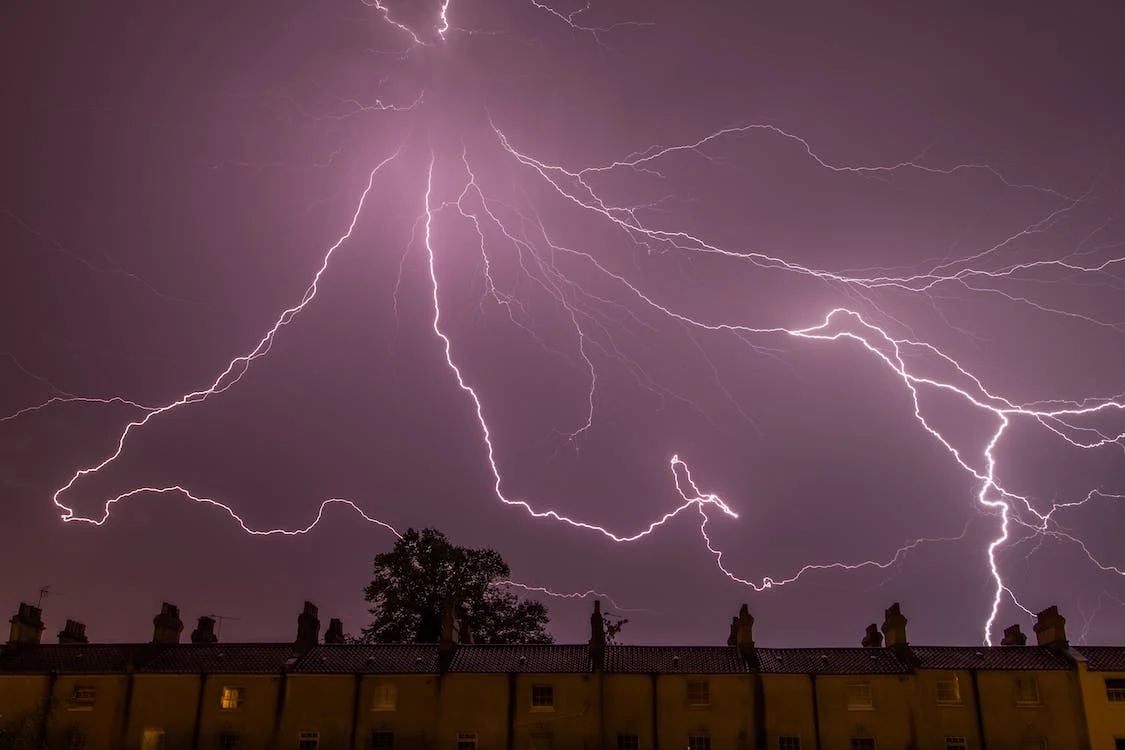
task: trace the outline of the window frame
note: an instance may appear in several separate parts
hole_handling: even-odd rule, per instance
[[[616,750],[640,750],[640,739],[638,733],[629,732],[617,733],[616,746]]]
[[[143,727],[141,734],[141,750],[164,750],[166,739],[166,733],[162,728],[152,727]]]
[[[478,734],[475,732],[457,732],[456,750],[477,750],[478,746]]]
[[[801,740],[800,736],[794,735],[779,735],[777,739],[777,746],[778,750],[801,750]]]
[[[299,730],[297,734],[297,750],[319,750],[320,744],[320,731],[304,729],[306,730]]]
[[[1041,705],[1041,695],[1037,678],[1033,675],[1020,675],[1015,678],[1015,706],[1037,706]],[[1026,690],[1027,686],[1033,689],[1030,691]],[[1033,692],[1033,697],[1027,697]]]
[[[225,711],[233,711],[240,710],[245,703],[246,697],[246,690],[244,686],[238,685],[222,685],[220,693],[220,710]]]
[[[687,750],[712,750],[712,738],[710,734],[701,733],[701,734],[688,734]]]
[[[945,750],[968,750],[968,744],[967,737],[963,736],[957,736],[947,735],[945,738]]]
[[[531,686],[530,706],[530,710],[534,712],[553,712],[555,709],[555,693],[553,684],[543,683],[536,683]]]
[[[70,698],[67,707],[69,711],[92,711],[95,707],[97,696],[97,690],[96,686],[76,684],[72,689]]]
[[[1125,679],[1121,678],[1104,678],[1104,685],[1107,702],[1114,703],[1125,703]]]
[[[377,712],[392,712],[397,711],[397,684],[388,680],[377,683],[373,697],[371,710]]]
[[[369,737],[369,750],[393,750],[395,742],[395,733],[390,730],[372,730]],[[384,739],[389,738],[389,744],[377,744],[377,738]]]
[[[870,681],[861,681],[847,684],[847,710],[852,711],[870,711],[874,710],[874,703],[872,687]]]
[[[877,750],[878,746],[876,738],[872,736],[865,736],[861,737],[850,737],[850,750]]]
[[[963,704],[960,688],[960,683],[957,676],[953,676],[949,678],[936,680],[936,699],[938,704],[948,706]],[[943,697],[943,686],[952,686],[952,697],[946,696]]]
[[[238,750],[241,745],[241,738],[237,733],[231,732],[223,732],[219,737],[219,750]]]
[[[685,681],[685,702],[688,707],[694,709],[702,709],[709,708],[712,704],[711,699],[710,680],[703,678],[695,678]]]

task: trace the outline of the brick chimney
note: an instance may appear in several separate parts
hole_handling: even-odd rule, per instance
[[[883,644],[883,636],[879,631],[878,627],[874,622],[867,626],[864,638],[862,640],[861,645],[866,648],[880,648]]]
[[[332,618],[324,635],[324,644],[342,644],[346,642],[341,618]]]
[[[9,646],[36,645],[40,643],[42,633],[45,629],[42,619],[42,613],[40,608],[26,603],[20,603],[18,612],[10,620],[11,625]]]
[[[61,644],[85,644],[89,642],[86,633],[86,627],[83,623],[68,619],[66,620],[64,628],[58,634],[58,642]]]
[[[1066,620],[1058,611],[1057,606],[1053,605],[1036,614],[1034,629],[1039,646],[1049,646],[1063,648],[1067,647],[1068,643],[1065,631]]]
[[[897,601],[885,610],[885,618],[881,630],[888,647],[908,646],[906,627],[909,620],[901,613],[900,605]]]
[[[184,627],[178,606],[163,601],[161,612],[153,618],[154,632],[152,643],[161,645],[178,644]]]
[[[302,612],[297,619],[297,634],[295,642],[295,647],[297,651],[304,653],[315,647],[319,639],[320,625],[317,607],[306,600]]]
[[[1003,632],[1003,637],[1001,641],[1001,646],[1025,646],[1027,642],[1027,635],[1022,633],[1019,624],[1015,624],[1006,628]]]
[[[738,614],[732,623],[734,627],[735,645],[744,659],[749,660],[754,654],[755,643],[753,637],[753,628],[755,621],[753,617],[749,612],[747,604],[742,604]]]
[[[590,617],[590,627],[589,654],[593,670],[601,672],[604,668],[606,642],[605,621],[600,606],[600,600],[594,600],[594,609]]]
[[[443,673],[449,669],[460,641],[461,628],[457,613],[457,608],[452,602],[444,607],[440,632],[439,649],[439,669]]]
[[[215,630],[216,620],[208,616],[202,616],[198,618],[197,626],[192,632],[190,637],[193,644],[211,644],[219,642]]]

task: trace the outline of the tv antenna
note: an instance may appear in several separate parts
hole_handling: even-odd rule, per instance
[[[44,599],[51,595],[57,596],[62,594],[56,591],[52,592],[49,584],[39,589],[39,598],[37,604],[37,608],[42,608],[42,604]]]

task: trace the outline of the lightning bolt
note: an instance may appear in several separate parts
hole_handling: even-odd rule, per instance
[[[417,221],[432,307],[431,328],[453,382],[464,395],[476,421],[496,500],[533,518],[555,522],[618,543],[638,542],[693,509],[698,513],[700,538],[720,573],[758,592],[789,585],[817,572],[891,569],[922,544],[962,542],[969,526],[958,536],[910,539],[882,559],[810,562],[787,574],[750,577],[731,571],[708,531],[713,520],[740,520],[739,511],[717,494],[700,491],[687,463],[676,454],[667,461],[678,500],[649,522],[629,531],[617,530],[508,494],[485,403],[455,357],[457,347],[446,326],[437,219],[447,213],[474,232],[484,281],[481,309],[490,301],[506,312],[509,320],[553,354],[578,364],[588,379],[584,415],[561,433],[573,444],[594,425],[599,381],[597,357],[615,358],[649,391],[690,404],[690,399],[661,386],[626,354],[619,317],[648,328],[638,309],[695,333],[732,336],[761,354],[782,357],[781,341],[792,339],[856,347],[885,368],[905,389],[918,427],[946,451],[952,465],[974,483],[974,504],[996,527],[985,551],[993,595],[983,626],[983,641],[988,644],[1005,598],[1030,615],[1004,578],[1003,555],[1027,539],[1059,541],[1081,551],[1098,571],[1125,577],[1124,568],[1100,560],[1080,537],[1061,525],[1057,517],[1096,500],[1122,500],[1125,495],[1094,488],[1081,498],[1044,503],[1001,482],[996,452],[1014,425],[1039,429],[1076,450],[1125,449],[1125,432],[1104,426],[1125,409],[1124,394],[1024,402],[998,393],[953,354],[929,342],[892,314],[877,293],[925,300],[942,316],[939,293],[961,292],[992,297],[1045,314],[1125,333],[1125,323],[1053,303],[1015,286],[1036,289],[1045,273],[1097,282],[1121,292],[1116,274],[1125,257],[1095,257],[1107,248],[1085,249],[1109,223],[1092,231],[1068,255],[1011,261],[1008,254],[1018,242],[1043,235],[1072,218],[1093,197],[1093,190],[1077,195],[1012,179],[988,162],[934,166],[920,158],[881,165],[844,164],[821,155],[807,139],[770,123],[750,123],[720,129],[681,144],[652,146],[605,164],[576,168],[532,156],[488,118],[487,123],[501,152],[562,203],[650,253],[718,257],[759,271],[813,280],[848,296],[855,304],[821,309],[796,325],[759,325],[692,314],[622,273],[594,252],[560,242],[538,212],[493,196],[474,169],[470,151],[463,145],[455,168],[464,176],[453,196],[442,200],[434,186],[439,154],[431,144]],[[622,206],[597,185],[601,177],[625,173],[641,180],[667,180],[660,163],[675,156],[714,161],[711,151],[732,139],[753,136],[779,139],[821,169],[844,176],[890,180],[907,171],[938,179],[961,174],[981,175],[1005,189],[1029,193],[1053,204],[1038,219],[992,244],[956,258],[936,258],[909,269],[830,269],[813,267],[764,251],[724,247],[697,234],[646,220],[660,202]],[[99,515],[81,516],[67,498],[81,480],[104,471],[124,454],[128,444],[153,420],[204,401],[237,385],[253,363],[269,354],[277,336],[316,298],[332,258],[352,236],[378,176],[405,149],[405,143],[371,169],[346,230],[327,249],[306,290],[246,352],[231,359],[210,384],[154,407],[118,395],[95,397],[62,392],[9,357],[18,368],[51,388],[51,398],[0,418],[7,422],[61,404],[125,406],[142,413],[123,427],[112,450],[103,460],[77,469],[51,497],[63,521],[103,526],[118,503],[144,495],[172,495],[225,512],[247,535],[303,535],[317,526],[330,506],[341,505],[398,537],[398,531],[345,498],[324,499],[311,523],[298,529],[251,529],[231,506],[178,485],[134,488],[105,500]],[[573,336],[577,359],[541,340],[517,290],[506,288],[493,272],[496,249],[489,236],[513,250],[521,276],[555,302]],[[968,447],[938,426],[923,397],[935,394],[949,397],[988,420],[990,427],[984,447]],[[455,31],[450,0],[436,4],[433,24],[424,31],[401,19],[385,0],[363,0],[388,25],[410,41],[409,53],[444,41]],[[591,5],[568,12],[531,0],[532,7],[597,40],[610,31],[646,22],[625,22],[601,26],[581,22]],[[339,118],[372,111],[422,116],[422,93],[409,105],[362,104],[358,99],[343,100],[350,110]],[[573,279],[559,259],[577,263],[621,295],[613,298]],[[596,591],[564,593],[506,580],[497,585],[563,598],[610,597]],[[718,379],[718,370],[696,344],[728,400],[737,403]]]

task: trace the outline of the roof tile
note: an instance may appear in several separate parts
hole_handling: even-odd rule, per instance
[[[182,644],[165,647],[141,671],[148,673],[215,673],[219,674],[280,672],[287,666],[291,666],[296,656],[292,644],[263,644],[218,643],[214,644]]]
[[[437,645],[394,644],[362,645],[358,644],[318,645],[296,662],[292,671],[296,673],[401,674],[434,674],[438,672],[438,649]]]
[[[792,649],[758,648],[757,652],[761,671],[765,673],[798,674],[897,674],[910,672],[909,667],[898,658],[891,648],[854,648]]]
[[[1011,670],[1073,670],[1073,664],[1064,656],[1048,647],[1031,646],[957,647],[911,646],[922,669],[970,669],[1000,671]]]
[[[462,645],[456,650],[449,672],[472,673],[518,672],[525,673],[586,673],[592,671],[586,645]]]
[[[0,656],[0,672],[13,673],[48,673],[52,672],[86,674],[111,673],[125,672],[142,664],[153,654],[151,644],[42,644],[11,649],[7,647]]]
[[[1087,667],[1090,671],[1109,672],[1125,672],[1125,647],[1116,646],[1078,646],[1075,650],[1086,659]]]
[[[731,674],[744,673],[748,671],[735,648],[698,646],[679,647],[614,645],[606,647],[605,672],[628,673]]]

